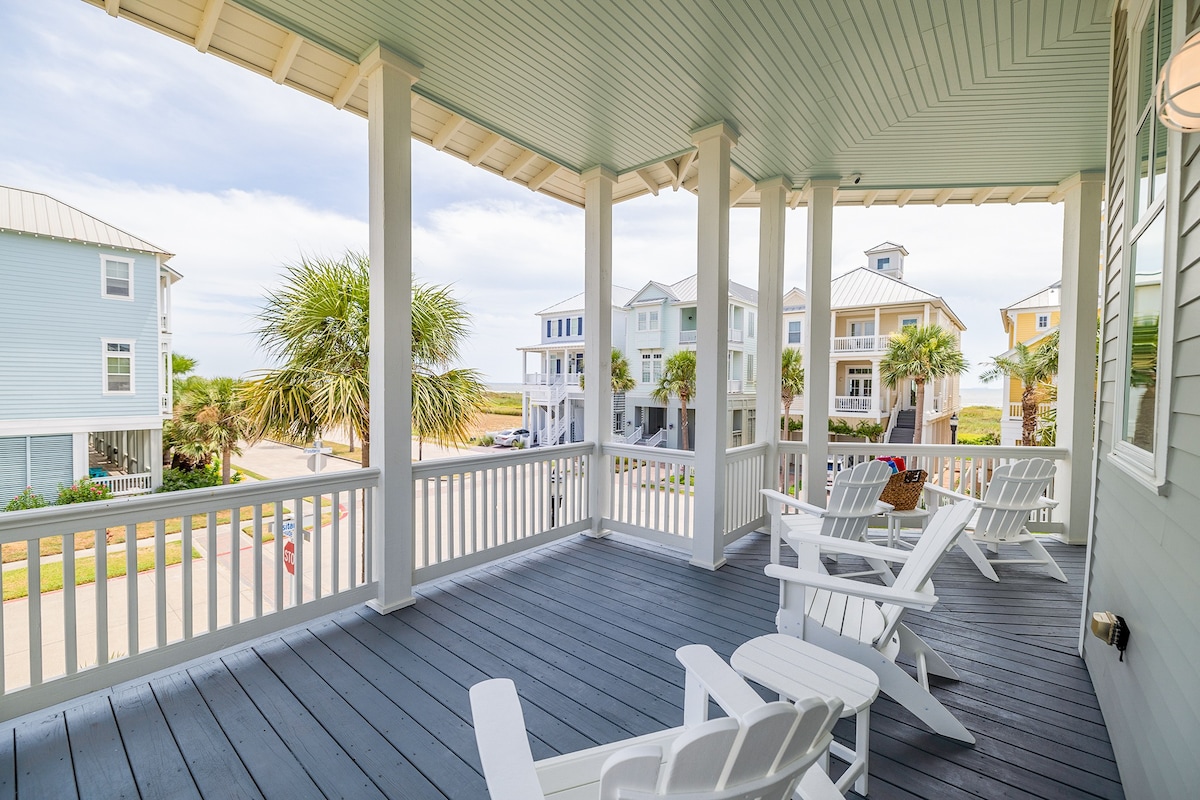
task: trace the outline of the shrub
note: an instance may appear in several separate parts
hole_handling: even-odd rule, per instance
[[[96,483],[89,478],[83,478],[68,487],[59,484],[59,492],[57,500],[57,505],[63,505],[97,501],[111,499],[113,495],[108,486]]]
[[[494,437],[490,434],[485,434],[479,438],[478,442],[480,446],[489,447],[494,446]]]
[[[513,442],[512,447],[519,450],[521,449],[525,449],[526,443],[524,439],[517,438]]]
[[[957,443],[964,445],[1001,445],[1000,435],[992,431],[975,436],[960,434],[957,437]]]
[[[4,509],[6,511],[14,511],[38,508],[47,506],[47,502],[42,495],[33,492],[32,487],[26,487],[23,491],[9,502]]]
[[[162,484],[158,491],[164,492],[213,487],[221,484],[221,477],[219,467],[211,462],[208,466],[187,470],[172,468],[164,470]]]

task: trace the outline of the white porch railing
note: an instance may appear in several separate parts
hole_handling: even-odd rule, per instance
[[[132,475],[115,475],[99,477],[91,479],[93,483],[107,486],[114,496],[120,496],[142,494],[150,492],[152,487],[152,473],[140,473]]]
[[[1008,410],[1008,418],[1023,419],[1023,410],[1021,401],[1014,403],[1009,403]],[[1054,409],[1057,403],[1051,402],[1038,403],[1036,412],[1039,417]]]
[[[666,429],[661,429],[644,441],[644,446],[649,447],[660,447],[665,441],[666,433]]]
[[[741,329],[729,328],[728,333],[728,341],[731,343],[740,343],[744,342],[744,331]]]
[[[599,475],[613,475],[613,486],[604,522],[605,527],[676,547],[690,548],[693,529],[694,454],[689,451],[607,443],[603,446]]]
[[[679,344],[695,344],[697,341],[697,330],[681,330],[679,333]]]
[[[762,487],[766,464],[765,459],[770,447],[765,443],[757,443],[726,450],[725,516],[724,527],[726,544],[761,526],[764,520],[763,499],[759,491]]]
[[[846,412],[861,413],[870,412],[872,409],[873,398],[869,396],[837,396],[835,399],[834,410],[838,412]]]
[[[374,595],[370,526],[379,470],[365,469],[298,478],[0,514],[0,540],[8,560],[4,567],[6,601],[0,614],[0,686],[3,690],[0,718],[9,718],[149,673],[366,600]]]
[[[628,434],[625,437],[625,444],[636,444],[642,439],[644,427],[639,425]]]
[[[887,349],[888,336],[868,335],[864,336],[833,337],[831,350],[835,353],[858,352],[881,352]]]
[[[594,444],[584,443],[513,453],[443,459],[413,465],[415,560],[414,582],[422,582],[505,556],[590,527],[587,480]]]
[[[882,456],[903,456],[909,469],[925,469],[929,473],[928,482],[981,498],[993,473],[998,466],[1027,458],[1038,457],[1054,460],[1060,467],[1069,461],[1069,451],[1063,448],[947,445],[921,445],[882,443],[865,444],[830,442],[829,447],[830,459],[842,468],[847,468],[860,461]],[[808,449],[803,442],[780,442],[780,491],[797,497],[803,480],[801,460]],[[1058,508],[1038,511],[1030,517],[1029,531],[1047,533],[1063,533],[1063,526]],[[1051,499],[1064,499],[1057,496],[1058,476],[1051,481],[1047,496]]]
[[[558,374],[560,373],[526,373],[524,384],[532,386],[552,386],[557,385],[578,386],[580,381],[580,374],[576,373]]]
[[[727,391],[730,393],[741,393],[743,389],[743,384],[742,380],[736,379],[730,379],[728,382]]]

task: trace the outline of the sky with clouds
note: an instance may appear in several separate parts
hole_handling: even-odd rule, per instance
[[[44,192],[176,254],[170,263],[186,277],[174,287],[174,347],[198,359],[201,374],[242,374],[267,365],[253,342],[254,316],[283,266],[307,255],[328,256],[367,248],[367,134],[364,120],[247,71],[77,0],[26,0],[0,3],[0,185]],[[474,331],[463,360],[495,382],[520,381],[521,357],[515,348],[538,340],[535,312],[583,290],[583,212],[414,142],[414,272],[423,281],[452,284],[474,316]],[[885,240],[907,247],[906,281],[944,298],[965,323],[964,352],[973,365],[1006,348],[998,309],[1057,280],[1061,270],[1062,205],[838,208],[834,217],[834,275],[864,264],[863,251]],[[653,279],[670,283],[695,272],[697,199],[685,191],[623,202],[614,209],[614,282],[634,289]],[[730,278],[751,286],[757,284],[757,210],[731,212]],[[804,285],[806,211],[788,211],[784,286]],[[978,385],[977,369],[963,379],[963,387]]]

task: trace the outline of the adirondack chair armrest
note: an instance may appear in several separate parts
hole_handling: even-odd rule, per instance
[[[827,515],[827,509],[822,508],[802,501],[774,490],[766,489],[760,489],[760,493],[770,502],[776,502],[783,506],[787,506],[811,515],[818,517],[823,517]]]
[[[769,577],[810,588],[821,589],[862,598],[881,603],[893,604],[920,610],[930,610],[937,604],[938,598],[933,595],[914,592],[837,577],[775,564],[771,564],[766,567],[766,573]]]
[[[797,545],[804,544],[819,546],[822,552],[829,552],[841,554],[854,555],[866,558],[874,558],[886,561],[904,563],[910,556],[912,551],[895,548],[890,548],[870,543],[814,534],[791,532],[788,537],[790,542]]]
[[[877,513],[886,513],[895,510],[895,507],[891,504],[881,501],[876,501],[876,507]]]
[[[971,500],[968,496],[956,491],[934,484],[926,483],[923,488],[926,493],[954,501]]]
[[[1059,505],[1059,501],[1044,497],[1039,497],[1037,501],[1038,507],[1047,508],[1053,508]]]
[[[470,690],[470,700],[477,744],[484,773],[491,800],[542,800],[544,796],[538,777],[530,748],[520,703],[514,683],[509,679],[492,679],[475,684]]]
[[[695,644],[681,647],[676,652],[676,657],[686,669],[684,712],[684,726],[689,727],[706,721],[709,698],[713,700],[730,716],[739,719],[749,712],[763,705],[764,701],[733,668],[708,646]]]

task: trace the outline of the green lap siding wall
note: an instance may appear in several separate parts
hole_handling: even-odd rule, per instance
[[[156,256],[8,232],[0,232],[0,272],[5,290],[0,294],[0,421],[109,417],[119,418],[156,416],[159,412],[160,395],[158,291],[158,265]],[[134,391],[130,394],[104,394],[102,339],[115,339],[134,342]],[[133,300],[101,297],[101,254],[133,260]]]

